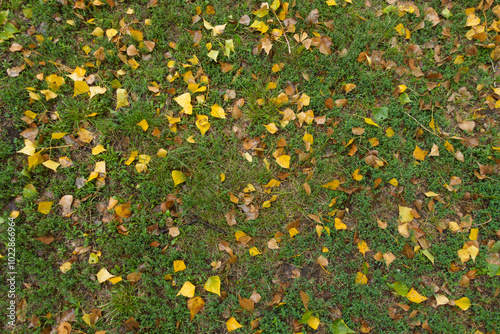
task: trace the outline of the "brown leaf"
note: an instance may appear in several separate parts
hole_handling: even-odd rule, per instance
[[[243,298],[239,295],[238,294],[239,302],[240,306],[244,309],[250,312],[253,312],[254,310],[254,303],[253,301],[249,299]]]
[[[409,259],[413,259],[415,256],[415,254],[412,248],[406,243],[402,252],[403,255]]]
[[[47,245],[51,243],[54,239],[54,237],[49,235],[45,235],[47,236],[37,237],[39,238],[35,238],[33,239],[38,240],[42,242]]]
[[[317,9],[313,9],[308,15],[305,21],[306,21],[306,25],[308,25],[309,26],[318,24],[319,16],[319,10]]]
[[[308,305],[310,300],[309,296],[303,291],[301,289],[300,293],[300,297],[306,310],[308,309]]]
[[[327,98],[325,101],[325,107],[329,109],[333,109],[334,103],[332,99],[331,98]]]
[[[227,212],[225,216],[226,218],[226,220],[229,226],[232,226],[237,224],[236,217],[236,213],[233,207],[231,210]]]
[[[260,294],[255,291],[254,290],[251,296],[250,295],[250,300],[254,302],[254,303],[258,303],[261,299],[262,298]]]
[[[347,105],[348,104],[348,100],[346,99],[338,99],[334,101],[335,106],[338,108],[340,108]]]

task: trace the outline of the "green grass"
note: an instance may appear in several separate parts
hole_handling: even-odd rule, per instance
[[[389,5],[382,1],[343,3],[330,7],[323,1],[289,3],[287,18],[296,19],[295,30],[275,41],[269,54],[256,51],[263,38],[281,27],[272,13],[262,19],[270,28],[266,35],[236,22],[245,14],[254,22],[260,2],[172,1],[148,7],[149,1],[116,1],[115,8],[106,4],[80,9],[52,0],[2,3],[0,8],[20,32],[0,44],[0,111],[2,115],[0,131],[0,200],[3,220],[16,215],[17,303],[27,305],[18,317],[14,333],[44,333],[61,326],[63,314],[74,312],[71,329],[85,333],[126,331],[139,322],[138,333],[227,333],[226,321],[233,316],[242,326],[236,333],[314,333],[308,324],[298,324],[308,309],[320,322],[317,333],[335,333],[339,318],[355,332],[388,333],[424,332],[426,322],[434,333],[491,333],[498,329],[499,277],[489,275],[499,255],[489,251],[500,232],[499,122],[498,109],[490,109],[486,101],[498,102],[496,72],[499,65],[482,42],[466,39],[467,8],[477,5],[466,1],[453,1],[452,16],[445,20],[441,1],[416,2],[420,15],[395,11],[379,15]],[[73,164],[53,171],[41,164],[28,168],[28,156],[17,152],[25,147],[26,109],[35,113],[37,151],[54,161],[66,156]],[[96,27],[119,30],[122,18],[128,27],[143,32],[144,40],[156,42],[152,53],[125,32],[118,42],[90,34]],[[108,91],[91,99],[85,94],[74,96],[73,80],[68,75],[79,66],[95,79],[89,86],[105,87]],[[184,114],[174,98],[189,91],[183,75],[189,71],[206,90],[192,95],[193,115]],[[206,303],[191,321],[186,297],[177,295],[186,280],[196,286],[194,293]],[[308,51],[293,36],[305,32],[310,39],[317,35],[330,37],[332,55],[324,55],[314,44]],[[478,257],[462,263],[457,252],[469,241],[470,228],[478,228]],[[56,98],[46,101],[42,91],[48,89],[48,83],[36,77],[43,73],[44,79],[53,73],[65,78]],[[409,237],[399,231],[399,206],[415,209],[419,215],[410,224]],[[398,281],[429,299],[415,304],[389,287]],[[444,295],[452,302],[467,296],[472,303],[466,311],[452,305],[435,306],[436,295]],[[140,66],[134,69],[117,56],[131,44],[141,53],[132,57]],[[8,236],[5,222],[0,228],[2,270],[6,273]],[[112,197],[120,204],[130,203],[131,216],[120,218],[108,206]],[[240,306],[238,297],[249,298],[255,290],[262,298],[251,313]],[[104,185],[95,179],[86,183],[98,162],[106,161]],[[221,277],[221,296],[203,289],[210,276]],[[73,195],[72,215],[64,218],[59,201],[64,195]],[[413,154],[416,146],[428,152],[435,143],[440,153],[418,161]],[[388,107],[388,116],[373,127],[364,118],[374,119],[376,107]],[[73,143],[80,127],[89,130],[95,138],[89,143]],[[437,228],[464,221],[470,215],[473,224],[458,232]],[[130,105],[116,109],[118,87],[126,89]],[[104,267],[121,282],[98,282],[97,273]],[[317,7],[320,21],[334,24],[307,25],[304,18]],[[474,12],[489,25],[498,18],[493,9]],[[206,115],[211,127],[203,136],[196,124],[197,115]],[[434,8],[442,22],[435,26],[424,17],[427,6]],[[374,169],[363,160],[374,149],[383,165]],[[227,24],[223,33],[215,37],[204,27],[203,18],[213,26]],[[248,220],[243,205],[245,198],[259,211],[257,218]],[[151,233],[156,223],[159,230],[179,226],[179,236]],[[272,102],[291,85],[296,88],[282,105]],[[283,110],[290,107],[298,118],[282,126]],[[463,120],[475,120],[476,126],[470,134],[458,128]],[[225,108],[225,120],[210,115],[214,103]],[[142,174],[135,169],[141,154],[151,158]],[[282,168],[276,161],[277,154],[290,155],[290,168]],[[393,28],[400,23],[413,32],[408,41]],[[247,245],[236,242],[235,233],[242,230],[252,238]],[[238,99],[245,99],[238,120],[230,113]],[[460,162],[445,147],[446,140],[465,156]],[[232,39],[236,49],[228,57],[224,55],[224,41]],[[186,174],[185,182],[175,185],[171,173],[175,170]],[[479,180],[479,165],[492,165],[492,173]],[[397,86],[404,85],[410,102],[400,103]],[[347,99],[347,106],[329,108],[324,101]],[[54,202],[48,215],[37,211],[40,202]],[[219,53],[217,63],[208,57],[207,42]],[[410,58],[425,74],[419,78],[411,73]],[[460,138],[478,138],[478,147],[466,147]],[[7,70],[26,64],[18,77],[10,77]],[[227,225],[226,214],[234,209],[237,225]],[[333,191],[321,186],[336,179],[342,186]],[[299,233],[291,238],[287,226],[296,220]],[[93,53],[102,46],[106,58],[99,64]],[[304,93],[311,101],[299,110],[297,99]],[[187,269],[175,273],[173,261],[183,260]],[[303,137],[307,132],[315,139],[308,152]],[[100,314],[95,324],[87,324],[83,315]],[[27,88],[31,86],[42,99],[30,101]],[[38,192],[26,198],[24,188],[31,183]],[[379,256],[391,253],[396,257],[388,266]],[[357,272],[367,275],[367,284],[356,284]],[[373,64],[358,61],[361,52],[367,52]],[[273,135],[263,127],[274,122],[279,130]],[[279,249],[268,249],[270,239],[280,239]],[[304,112],[317,118],[311,122],[299,122]],[[140,281],[128,282],[127,274],[141,273]],[[203,37],[194,47],[192,33],[199,30]],[[24,52],[10,52],[12,43],[22,44]],[[161,87],[158,95],[147,88],[154,81]],[[34,239],[44,236],[55,237],[49,245]],[[107,150],[94,156],[91,149],[100,144]],[[364,240],[370,249],[363,255],[357,247]],[[328,265],[323,268],[316,262],[319,256],[327,257]],[[223,74],[220,62],[232,64],[233,69]],[[274,178],[280,185],[268,190],[264,185]],[[428,81],[425,76],[438,71],[443,77]],[[89,263],[90,253],[100,254],[98,263]],[[68,133],[66,139],[52,139],[52,133]],[[301,291],[310,298],[307,310],[301,299]],[[459,177],[462,182],[448,189],[452,177]],[[235,256],[218,247],[226,241]],[[59,267],[69,261],[72,268],[64,274]],[[191,23],[200,6],[202,21]],[[146,132],[136,124],[144,120],[150,125]],[[468,56],[467,51],[475,44],[478,55]],[[272,64],[285,64],[279,72],[272,72]],[[450,27],[451,39],[442,34],[442,27]],[[358,169],[363,178],[357,181],[350,175]],[[402,252],[410,247],[415,257],[407,258]],[[134,151],[139,155],[131,164],[125,164]],[[215,15],[207,15],[207,5],[214,5]],[[433,264],[423,252],[425,247],[435,259]],[[495,42],[493,29],[484,44]],[[336,229],[336,219],[345,224],[347,229]],[[171,209],[164,209],[171,198],[177,199]],[[250,256],[251,247],[255,247],[263,254]],[[351,92],[345,92],[345,84],[357,85]],[[453,63],[458,55],[465,56],[462,64]],[[424,195],[431,191],[441,195],[438,199]],[[7,323],[6,312],[0,312],[0,322]],[[240,198],[238,204],[230,201],[230,193]],[[9,299],[3,297],[0,307],[5,310]],[[365,128],[362,134],[355,135],[352,128]],[[168,152],[163,158],[156,155],[161,148]],[[266,89],[269,82],[277,83],[277,89]],[[244,147],[253,139],[256,145],[249,150]],[[167,117],[180,118],[174,127]],[[316,232],[317,225],[325,227],[320,237]],[[195,55],[200,61],[196,66],[189,62]],[[412,31],[424,19],[426,27]],[[259,319],[259,327],[251,328],[252,321]],[[1,293],[7,295],[7,286],[2,284]],[[432,81],[440,84],[434,88],[427,86]],[[407,312],[396,303],[410,306]],[[237,97],[226,97],[232,89]],[[89,247],[78,254],[77,247]],[[24,14],[31,7],[32,17]]]

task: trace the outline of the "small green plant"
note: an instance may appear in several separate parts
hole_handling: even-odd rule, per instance
[[[103,312],[108,321],[112,322],[116,319],[127,319],[131,317],[136,317],[140,312],[140,297],[136,294],[138,293],[138,289],[130,285],[122,285],[110,291],[110,298],[108,302],[100,306],[104,312]]]

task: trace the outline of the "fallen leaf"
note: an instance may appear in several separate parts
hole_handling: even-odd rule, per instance
[[[230,332],[242,327],[243,327],[242,325],[238,323],[234,317],[231,317],[226,323],[227,328],[228,332]]]
[[[190,298],[194,297],[195,291],[195,287],[191,282],[187,281],[183,284],[183,285],[181,289],[178,293],[177,296],[181,295],[186,297]]]
[[[206,282],[204,286],[205,290],[216,294],[220,296],[220,286],[221,282],[219,276],[211,276]]]
[[[99,283],[102,283],[111,278],[115,277],[115,275],[110,274],[107,269],[103,268],[101,268],[101,269],[97,274],[97,278]]]

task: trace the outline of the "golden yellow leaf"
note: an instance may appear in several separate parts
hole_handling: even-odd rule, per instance
[[[115,275],[110,274],[105,268],[101,268],[101,269],[97,274],[97,278],[99,283],[102,283],[111,278],[115,277]]]
[[[50,100],[57,97],[58,95],[53,92],[50,90],[41,90],[40,92],[45,95],[46,101]]]
[[[174,183],[174,187],[178,185],[179,184],[183,183],[186,179],[186,177],[184,173],[180,171],[176,170],[173,170],[172,172],[172,176]]]
[[[472,240],[477,240],[479,229],[477,228],[473,228],[472,230],[471,228],[469,239]]]
[[[411,208],[399,206],[399,217],[401,222],[409,222],[413,220],[413,214],[411,213],[412,209]]]
[[[32,168],[32,167],[40,164],[44,162],[44,160],[40,153],[36,153],[28,157],[28,170]]]
[[[346,223],[345,225],[340,218],[335,218],[334,227],[338,230],[342,230],[347,229]]]
[[[211,108],[211,116],[218,118],[226,119],[226,114],[223,108],[218,105],[219,104],[214,104]]]
[[[118,277],[113,277],[108,279],[108,281],[109,281],[114,285],[120,282],[121,280],[122,282],[122,277],[120,276],[116,276]]]
[[[459,307],[460,308],[465,311],[466,310],[471,307],[471,303],[469,299],[470,298],[464,297],[460,299],[455,301],[455,305]]]
[[[50,160],[48,160],[42,163],[45,167],[46,167],[53,170],[54,171],[58,170],[57,169],[60,165],[60,163]]]
[[[407,86],[403,84],[404,85],[398,85],[398,89],[399,93],[403,93],[407,88]]]
[[[425,158],[428,152],[429,151],[424,151],[422,150],[416,145],[415,149],[413,153],[414,158],[418,160],[424,161]]]
[[[148,131],[147,130],[149,126],[146,120],[144,119],[142,120],[138,123],[136,124],[139,125],[144,131]]]
[[[415,303],[419,303],[418,304],[428,299],[427,298],[427,297],[421,295],[416,291],[412,287],[406,296],[407,299]]]
[[[389,183],[394,186],[398,186],[398,182],[397,179],[394,178],[390,180]]]
[[[337,6],[337,4],[335,0],[328,0],[324,2],[329,6]]]
[[[190,311],[190,320],[192,320],[197,313],[204,307],[205,303],[203,299],[201,297],[197,296],[197,297],[190,298],[187,303],[188,308]]]
[[[89,92],[89,88],[88,84],[84,81],[75,81],[74,84],[74,95],[72,96],[75,96]]]
[[[220,296],[220,286],[221,282],[219,276],[211,276],[206,282],[204,286],[204,288],[206,291],[214,293]]]
[[[403,25],[404,24],[399,23],[394,29],[402,36],[406,34],[406,30]]]
[[[359,252],[361,252],[364,256],[367,251],[371,251],[370,250],[366,242],[365,241],[361,241],[357,244],[358,248]]]
[[[52,133],[51,138],[54,139],[60,139],[64,137],[64,136],[68,134],[66,133]]]
[[[70,262],[66,262],[62,264],[59,269],[60,269],[61,272],[64,273],[68,272],[71,268],[72,267],[72,263]]]
[[[394,130],[390,127],[386,130],[386,136],[390,138],[391,137],[395,135],[395,134]]]
[[[128,96],[127,93],[126,89],[120,88],[118,88],[116,92],[117,96],[117,101],[116,110],[124,106],[129,106]]]
[[[267,130],[269,132],[272,134],[276,133],[278,130],[277,125],[276,127],[275,123],[270,123],[266,125],[263,125]]]
[[[230,332],[242,327],[243,327],[242,325],[238,323],[234,317],[231,317],[226,323],[227,328],[228,332]]]
[[[356,278],[355,280],[355,284],[366,285],[368,281],[368,280],[367,276],[363,273],[361,272],[357,272]]]
[[[271,90],[276,89],[277,86],[276,83],[272,82],[269,82],[266,88],[267,90]]]
[[[191,283],[188,281],[186,281],[179,292],[178,292],[177,296],[181,295],[186,297],[191,298],[194,296],[195,292],[195,286]]]
[[[355,87],[356,89],[356,85],[354,84],[346,84],[345,86],[344,84],[344,89],[346,93],[348,93],[354,89]]]
[[[203,136],[206,132],[207,132],[210,127],[210,123],[208,121],[208,117],[205,115],[197,115],[197,120],[195,123],[196,125],[199,129]]]
[[[48,214],[50,212],[53,202],[40,202],[38,205],[38,209],[37,211],[43,214]]]
[[[107,150],[101,145],[99,145],[95,146],[92,150],[92,154],[94,155],[97,155]]]
[[[281,167],[285,168],[289,168],[290,163],[290,159],[291,157],[287,155],[281,155],[280,157],[276,159],[276,161]]]
[[[225,174],[223,173],[221,173],[220,176],[221,183],[225,181]]]
[[[249,252],[251,256],[261,255],[260,254],[262,253],[255,247],[253,247],[249,249]]]
[[[295,228],[293,227],[289,229],[289,233],[291,238],[292,238],[300,232]]]
[[[380,127],[379,125],[374,122],[371,118],[364,118],[365,122],[370,125],[377,126],[375,127]]]
[[[91,100],[94,96],[99,94],[100,95],[104,94],[107,90],[107,88],[103,87],[95,86],[91,86],[90,88],[89,86],[90,98]]]
[[[308,322],[307,322],[309,326],[315,330],[317,329],[320,323],[320,319],[312,315],[309,318]]]
[[[176,272],[182,271],[186,269],[186,265],[185,265],[184,261],[180,260],[175,260],[173,264],[174,270]]]
[[[352,177],[355,181],[359,181],[363,179],[363,176],[359,174],[360,169],[359,168],[357,169],[353,172],[351,176],[352,176]]]

